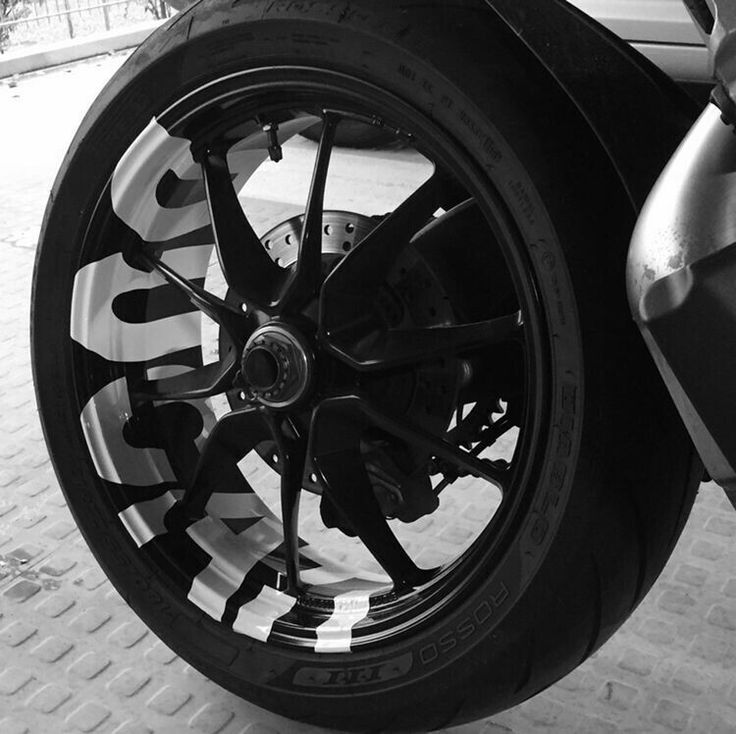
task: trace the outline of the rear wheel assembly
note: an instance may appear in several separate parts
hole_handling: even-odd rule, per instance
[[[531,103],[545,93],[474,1],[455,9],[464,32],[439,33],[448,12],[440,3],[398,10],[389,3],[352,3],[346,16],[333,3],[221,5],[204,0],[146,41],[111,82],[89,114],[59,174],[44,225],[34,284],[34,365],[41,415],[60,481],[88,543],[123,596],[165,642],[215,681],[260,705],[312,723],[361,730],[434,728],[489,714],[524,700],[566,673],[600,645],[629,614],[664,564],[694,495],[691,450],[628,318],[620,282],[626,241],[600,218],[617,202],[593,142],[572,128],[553,141]],[[334,145],[342,125],[380,131],[389,148],[360,154]],[[587,160],[566,160],[566,135],[586,150]],[[491,54],[468,43],[482,31],[493,41]],[[321,132],[317,143],[299,135],[317,124]]]

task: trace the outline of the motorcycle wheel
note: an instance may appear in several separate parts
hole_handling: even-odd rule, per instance
[[[214,681],[261,706],[313,724],[355,730],[429,730],[492,714],[527,699],[564,675],[597,649],[631,613],[665,564],[693,502],[700,466],[626,310],[624,258],[634,215],[594,139],[498,27],[482,2],[401,4],[380,1],[233,4],[202,0],[152,35],[112,79],[84,120],[53,187],[43,226],[33,288],[33,356],[38,402],[48,446],[71,510],[97,559],[127,602],[165,643]],[[366,168],[332,150],[331,136],[342,119],[379,127],[401,143]],[[306,205],[275,210],[268,202],[302,178]],[[369,169],[391,193],[385,200],[354,177]],[[297,134],[321,119],[325,132],[317,146]]]

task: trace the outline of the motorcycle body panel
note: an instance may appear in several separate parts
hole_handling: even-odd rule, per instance
[[[733,215],[736,205],[736,140],[732,125],[736,118],[733,92],[736,87],[736,63],[734,59],[736,16],[732,3],[719,0],[686,0],[687,6],[708,45],[717,85],[713,98],[718,103],[707,106],[659,178],[641,214],[632,239],[627,266],[627,288],[631,311],[711,478],[721,485],[736,507],[736,436],[731,421],[736,398],[736,349],[733,338],[736,321],[736,221]]]
[[[653,190],[636,227],[629,256],[627,279],[630,307],[711,477],[726,490],[733,502],[736,498],[736,433],[733,429],[731,406],[736,405],[736,344],[732,338],[736,324],[736,293],[732,287],[736,277],[736,163],[736,138],[731,127],[722,121],[720,109],[710,104],[671,160]]]

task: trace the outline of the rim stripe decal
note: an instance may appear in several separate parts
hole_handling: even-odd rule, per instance
[[[122,293],[140,289],[148,290],[167,284],[162,276],[155,272],[147,273],[133,268],[126,263],[121,253],[117,253],[85,266],[75,276],[70,325],[72,338],[89,350],[108,360],[119,362],[137,362],[156,359],[170,353],[200,346],[201,340],[200,327],[201,316],[200,312],[192,312],[143,323],[126,323],[113,312],[112,301]],[[166,251],[161,259],[188,279],[204,277],[214,244],[207,244]]]
[[[248,635],[264,642],[268,639],[275,621],[290,612],[296,603],[296,599],[265,585],[257,597],[240,608],[238,615],[233,625],[233,630]]]
[[[113,209],[120,218],[146,241],[162,241],[186,234],[209,224],[209,214],[206,200],[180,208],[164,208],[157,202],[156,190],[163,173],[171,169],[182,179],[201,179],[199,168],[192,158],[190,150],[191,140],[172,136],[153,118],[119,161],[112,176],[111,191]]]
[[[209,210],[205,199],[185,206],[173,208],[162,206],[157,200],[156,191],[163,174],[170,170],[182,180],[202,181],[201,168],[191,159],[190,140],[173,136],[153,118],[119,161],[111,180],[111,195],[113,208],[118,217],[146,241],[154,242],[167,240],[187,234],[210,224]],[[228,166],[236,174],[233,184],[238,191],[269,156],[267,150],[269,143],[266,134],[260,131],[236,144],[228,153]],[[280,128],[280,142],[284,142],[319,119],[310,117],[283,124]]]
[[[159,498],[134,504],[118,514],[118,516],[139,548],[155,537],[167,532],[163,519],[167,511],[173,506],[175,499],[172,493],[168,492]]]
[[[148,486],[167,481],[176,481],[164,451],[160,449],[134,448],[127,443],[123,435],[123,426],[132,414],[125,377],[108,384],[94,395],[84,407],[80,416],[82,428],[90,454],[98,474],[102,478],[113,483],[137,486]]]
[[[206,512],[222,519],[231,518],[243,519],[259,517],[269,519],[278,523],[278,518],[256,493],[242,494],[229,494],[220,492],[212,494],[206,506]]]
[[[238,535],[233,534],[221,523],[208,516],[187,528],[187,534],[207,553],[212,557],[212,561],[193,581],[187,597],[214,618],[221,621],[227,601],[240,587],[249,571],[263,558],[278,547],[284,541],[280,526],[265,517]]]
[[[356,591],[339,595],[334,599],[335,607],[332,617],[316,629],[317,635],[317,640],[314,651],[321,652],[349,652],[352,639],[352,628],[368,615],[370,604],[370,597],[364,592]]]

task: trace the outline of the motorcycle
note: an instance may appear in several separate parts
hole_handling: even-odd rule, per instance
[[[260,706],[309,723],[345,729],[426,731],[487,716],[530,698],[580,664],[611,636],[650,589],[673,549],[705,473],[736,497],[735,453],[727,406],[733,402],[733,187],[727,174],[736,169],[734,41],[736,10],[723,0],[685,0],[710,45],[718,85],[702,115],[666,76],[613,35],[561,0],[462,0],[455,2],[201,0],[166,23],[133,54],[92,105],[64,161],[47,206],[34,274],[32,349],[38,404],[47,444],[70,508],[94,555],[128,604],[169,647],[214,681]],[[383,148],[359,155],[339,146],[341,129],[379,137]],[[318,143],[300,135],[317,127]]]

